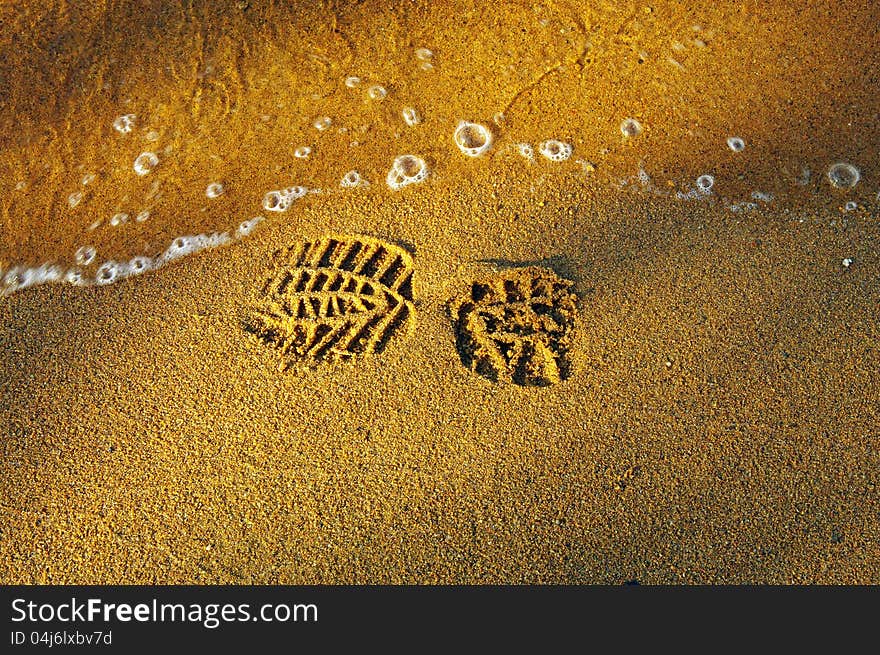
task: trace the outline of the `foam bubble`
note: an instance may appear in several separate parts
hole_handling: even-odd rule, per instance
[[[89,172],[91,173],[87,173],[82,177],[81,182],[81,184],[85,186],[86,185],[90,184],[96,178],[96,174]]]
[[[127,223],[129,218],[129,214],[121,212],[112,216],[109,222],[111,226],[118,226]]]
[[[171,261],[190,254],[195,251],[196,244],[191,236],[180,236],[173,239],[171,243],[161,257],[165,261]]]
[[[292,201],[300,198],[305,196],[309,191],[306,187],[302,186],[291,186],[293,187],[288,187],[282,190],[282,194],[290,200]]]
[[[57,282],[63,279],[65,273],[64,269],[59,266],[47,263],[43,265],[31,268],[25,268],[17,266],[7,271],[3,279],[4,288],[1,295],[8,295],[16,291],[24,289],[33,286],[51,282]]]
[[[419,48],[415,50],[415,55],[418,60],[423,61],[430,61],[433,57],[433,53],[430,49],[426,48]]]
[[[640,135],[644,129],[638,120],[631,118],[627,118],[621,123],[620,127],[621,133],[626,137],[634,137]]]
[[[432,71],[434,67],[432,63],[429,61],[422,61],[419,66],[420,69],[424,71]]]
[[[392,166],[386,178],[386,182],[392,190],[398,190],[411,184],[422,182],[428,175],[428,168],[426,162],[421,158],[414,155],[409,154],[399,156],[395,159]]]
[[[158,156],[152,152],[143,152],[135,159],[133,167],[138,176],[144,176],[148,174],[158,165],[159,161]]]
[[[283,194],[279,191],[269,191],[264,196],[262,203],[263,208],[267,211],[280,212],[286,211],[290,205],[290,200]]]
[[[307,146],[299,146],[294,152],[294,156],[301,159],[307,158],[311,152],[311,148]]]
[[[743,202],[734,204],[728,206],[728,208],[731,212],[738,213],[749,211],[753,211],[758,209],[758,205],[753,202]]]
[[[539,146],[539,152],[546,158],[552,161],[559,162],[569,159],[573,151],[573,145],[557,140],[549,140],[542,142]]]
[[[837,162],[828,169],[827,176],[833,187],[846,189],[855,187],[861,179],[860,171],[854,165],[844,162]]]
[[[326,130],[330,127],[332,123],[332,119],[327,116],[317,117],[313,123],[313,125],[317,130],[322,131]]]
[[[215,233],[208,234],[188,235],[176,237],[169,245],[165,251],[158,259],[154,260],[152,267],[156,268],[161,265],[195,253],[207,249],[211,249],[231,243],[232,239],[227,232],[219,233]]]
[[[110,260],[101,265],[96,272],[95,278],[95,282],[100,285],[106,285],[115,282],[120,276],[120,266],[117,262]]]
[[[6,272],[3,278],[3,284],[7,287],[12,288],[16,288],[21,284],[24,279],[24,269],[20,267],[14,266]]]
[[[76,250],[74,257],[77,264],[81,266],[88,266],[93,262],[96,256],[96,250],[93,246],[85,245]]]
[[[261,216],[257,216],[248,220],[242,221],[239,225],[236,233],[239,238],[246,238],[256,227],[260,223],[265,219]]]
[[[853,201],[848,201],[845,205],[845,211],[854,211],[858,209],[858,205],[857,202]]]
[[[83,272],[80,268],[71,268],[64,274],[64,280],[69,284],[76,286],[85,286],[88,284]]]
[[[345,85],[349,88],[355,88],[359,86],[361,82],[361,78],[357,76],[350,76],[345,79]]]
[[[292,202],[304,196],[308,193],[308,188],[301,186],[294,186],[279,190],[270,191],[265,194],[262,205],[266,211],[283,212],[290,208]]]
[[[535,161],[535,154],[534,149],[531,144],[525,143],[520,143],[515,146],[520,155],[530,161]]]
[[[130,133],[135,126],[136,118],[136,114],[127,114],[119,116],[114,120],[113,125],[114,129],[121,133]]]
[[[367,93],[369,98],[376,101],[384,99],[387,95],[387,90],[383,86],[376,84],[369,86]]]
[[[365,186],[367,183],[356,170],[351,170],[344,175],[339,185],[344,188],[352,188],[360,186]]]
[[[144,256],[134,256],[128,263],[126,267],[126,273],[129,275],[139,275],[153,268],[154,266],[154,261],[152,258]]]
[[[79,205],[82,200],[84,195],[83,192],[78,191],[70,194],[67,199],[68,207],[72,209]]]
[[[150,211],[144,210],[136,214],[135,221],[140,223],[144,222],[149,219],[150,215]]]
[[[706,194],[710,193],[715,184],[715,180],[713,176],[708,174],[700,175],[696,180],[696,186],[699,192]]]
[[[746,145],[743,139],[739,137],[734,136],[727,138],[726,142],[728,146],[732,151],[736,152],[740,152],[745,149]]]
[[[419,114],[415,108],[411,107],[404,107],[402,111],[402,115],[405,122],[408,126],[413,126],[421,122],[421,118]]]
[[[205,194],[209,199],[213,199],[218,197],[224,193],[225,189],[222,183],[215,182],[209,184],[206,188]]]
[[[472,157],[477,157],[484,153],[491,147],[493,139],[492,133],[484,126],[480,124],[466,121],[460,121],[454,133],[453,137],[456,144],[463,154]]]

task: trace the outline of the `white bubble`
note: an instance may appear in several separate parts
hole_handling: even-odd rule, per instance
[[[572,145],[567,143],[556,140],[548,140],[539,144],[539,152],[546,158],[552,161],[559,162],[569,159],[573,151]]]
[[[64,270],[61,266],[55,265],[44,265],[39,270],[43,272],[43,276],[40,282],[52,282],[52,283],[60,281],[64,278]]]
[[[631,118],[626,118],[621,124],[620,129],[622,134],[627,137],[634,137],[640,135],[644,129],[638,120]]]
[[[135,125],[136,119],[136,114],[127,114],[119,116],[114,120],[113,125],[114,129],[121,133],[127,133],[131,132]]]
[[[424,71],[432,71],[434,68],[433,64],[429,61],[422,61],[419,66],[420,69]]]
[[[216,232],[209,235],[198,235],[199,241],[201,247],[208,248],[214,248],[223,246],[229,244],[232,240],[229,234],[225,232],[219,233]]]
[[[149,219],[150,215],[150,211],[144,210],[139,213],[135,216],[135,221],[140,223],[144,222]]]
[[[216,183],[210,183],[206,188],[205,194],[209,199],[213,199],[218,197],[224,194],[225,189],[222,183],[214,182]]]
[[[360,186],[366,186],[366,182],[356,170],[351,170],[344,175],[339,185],[344,188],[352,188]]]
[[[196,247],[193,237],[184,236],[174,238],[171,243],[163,254],[162,259],[166,261],[171,261],[190,254],[195,251]]]
[[[844,268],[849,268],[852,264],[854,259],[850,258],[845,258],[842,260],[842,264]]]
[[[16,288],[25,280],[24,269],[16,266],[7,271],[3,278],[3,282],[6,287]]]
[[[350,76],[345,79],[345,85],[349,88],[355,88],[361,84],[361,78],[356,76]]]
[[[327,129],[331,126],[332,122],[331,118],[327,116],[323,116],[318,118],[313,122],[313,126],[319,131],[323,131]]]
[[[68,204],[69,208],[73,209],[80,203],[83,198],[83,193],[78,191],[70,194],[67,199]]]
[[[256,226],[264,220],[264,217],[260,216],[256,216],[248,220],[242,221],[238,227],[237,231],[237,235],[239,238],[243,238],[249,235],[254,230]]]
[[[128,263],[126,269],[126,273],[130,275],[139,275],[153,268],[155,264],[152,258],[144,256],[134,256]]]
[[[96,177],[97,176],[93,173],[87,173],[82,177],[81,182],[81,184],[85,186],[86,185],[90,184]]]
[[[292,201],[300,198],[305,196],[309,191],[306,187],[302,186],[293,186],[285,188],[281,191],[283,195]]]
[[[458,148],[466,155],[472,157],[477,157],[484,153],[491,147],[493,139],[492,133],[485,126],[475,123],[464,121],[460,121],[453,136],[455,142]]]
[[[860,180],[860,171],[854,166],[845,162],[837,162],[830,167],[827,174],[830,183],[837,188],[852,188],[856,186]]]
[[[726,142],[728,146],[732,151],[736,152],[740,152],[744,150],[746,145],[743,139],[739,137],[732,136],[728,138]]]
[[[520,155],[530,161],[535,161],[535,156],[534,149],[531,144],[525,143],[520,143],[515,146]]]
[[[405,122],[408,126],[413,126],[421,122],[421,118],[419,114],[415,108],[411,107],[404,107],[402,111],[402,115]]]
[[[7,272],[3,278],[3,282],[5,287],[1,295],[7,295],[19,290],[25,289],[29,287],[46,283],[51,283],[60,281],[64,279],[65,271],[62,267],[53,264],[45,263],[40,266],[26,269],[18,266],[14,267]]]
[[[279,191],[270,191],[265,194],[262,203],[263,208],[267,211],[279,212],[283,212],[290,208],[290,200],[283,194]]]
[[[81,266],[88,266],[93,262],[96,256],[96,249],[92,246],[86,245],[79,248],[76,252],[74,256],[76,263]]]
[[[151,172],[158,164],[159,160],[156,154],[152,152],[142,152],[135,160],[133,168],[136,173],[140,176],[144,176]]]
[[[304,196],[308,193],[308,188],[301,186],[294,186],[283,189],[267,192],[264,196],[262,206],[266,211],[281,212],[287,211],[290,207],[293,201]]]
[[[845,211],[854,211],[858,209],[858,205],[857,202],[853,201],[848,201],[845,205]]]
[[[118,226],[127,223],[129,218],[129,214],[121,212],[112,216],[108,223],[112,226]]]
[[[433,52],[427,48],[419,48],[415,50],[415,55],[418,60],[423,61],[427,61],[431,60],[433,56]]]
[[[307,146],[299,146],[294,152],[294,156],[301,159],[307,158],[311,152],[311,148]]]
[[[87,282],[82,270],[78,268],[70,268],[65,274],[64,278],[67,283],[76,286],[86,286]]]
[[[426,162],[421,158],[414,155],[409,154],[399,156],[395,159],[391,168],[386,178],[386,182],[392,190],[398,190],[408,185],[421,182],[428,177],[428,168]]]
[[[387,95],[387,90],[383,86],[376,84],[369,86],[367,93],[370,99],[375,100],[380,100],[384,99]]]
[[[97,284],[102,285],[110,284],[116,281],[120,276],[120,265],[116,262],[111,260],[102,264],[96,271],[95,280]]]
[[[709,193],[714,186],[715,180],[713,176],[708,174],[700,175],[696,180],[696,185],[698,190],[703,193]]]

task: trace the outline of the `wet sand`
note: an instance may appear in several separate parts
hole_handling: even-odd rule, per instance
[[[5,583],[338,583],[342,582],[779,583],[880,583],[880,373],[880,233],[876,205],[878,136],[874,49],[877,8],[814,3],[804,11],[764,2],[742,13],[737,2],[690,10],[675,3],[623,6],[551,4],[469,12],[453,4],[416,5],[398,13],[378,5],[286,8],[252,1],[244,11],[227,2],[147,10],[139,17],[115,2],[89,10],[25,5],[2,29],[2,265],[65,262],[87,241],[105,258],[157,253],[179,234],[229,229],[257,213],[267,217],[249,238],[104,287],[39,286],[0,298],[0,435],[0,579]],[[413,256],[413,317],[379,354],[279,368],[280,355],[241,329],[275,250],[329,234],[365,234],[403,248]],[[489,381],[463,364],[448,304],[477,281],[520,266],[543,266],[571,282],[578,301],[567,377],[544,388]],[[432,173],[425,182],[394,192],[383,183],[392,158],[408,151],[427,158]],[[491,126],[496,141],[486,156],[470,159],[458,152],[450,135],[462,118]],[[259,206],[265,192],[293,182],[324,189],[271,216]],[[574,144],[570,161],[527,163],[514,146],[555,138]],[[142,208],[156,179],[162,191],[146,223],[86,230],[94,218]],[[160,132],[156,148],[171,146],[155,172],[140,180],[129,169],[151,130]],[[857,164],[863,177],[853,190],[833,189],[824,172],[839,159]],[[66,210],[67,196],[89,170],[98,174],[82,205]],[[713,194],[680,200],[701,173],[716,177]],[[135,133],[118,135],[111,122],[129,109],[142,118]],[[338,183],[348,169],[359,169],[371,186],[345,191]],[[411,129],[398,116],[403,105],[416,106],[426,118]],[[625,117],[638,118],[645,132],[627,139],[618,127]],[[203,190],[211,180],[224,180],[228,193],[210,202]],[[363,98],[369,80],[390,91],[380,103]],[[431,47],[433,71],[419,69],[417,47]],[[732,134],[745,138],[747,150],[735,154],[724,143]],[[189,48],[210,26],[224,37]],[[332,115],[334,127],[318,134],[311,122]],[[58,65],[22,74],[50,53]],[[306,161],[291,154],[298,145],[314,146]],[[344,78],[363,78],[353,100]],[[796,183],[804,165],[813,171],[808,185]],[[771,202],[752,200],[754,190],[774,194]],[[479,24],[498,39],[473,37]],[[39,83],[55,92],[36,100]]]

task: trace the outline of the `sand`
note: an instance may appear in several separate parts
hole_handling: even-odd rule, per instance
[[[246,238],[108,286],[43,285],[0,297],[0,531],[0,581],[7,583],[880,583],[880,329],[880,226],[877,219],[876,7],[872,4],[697,3],[553,3],[472,9],[455,3],[297,5],[253,2],[146,6],[33,3],[1,10],[0,266],[72,263],[75,249],[89,242],[105,259],[157,254],[177,235],[228,229],[259,213],[267,218]],[[242,329],[272,268],[272,252],[329,235],[367,235],[412,256],[412,312],[379,353],[298,361],[282,372],[284,356]],[[502,375],[495,383],[467,365],[450,307],[482,281],[532,266],[571,281],[578,309],[567,340],[566,374],[544,386],[523,386]],[[394,192],[383,181],[395,155],[422,155],[432,170],[428,180]],[[480,158],[465,157],[451,140],[460,119],[491,127],[494,146]],[[293,184],[320,188],[281,214],[260,207],[264,192]],[[566,162],[523,159],[515,145],[549,139],[574,145]],[[832,188],[824,173],[836,160],[857,164],[862,180],[851,190]],[[141,179],[130,170],[135,156],[149,147],[162,154],[157,170]],[[148,207],[151,220],[113,228],[108,217]],[[115,116],[131,112],[140,118],[135,132],[121,136],[111,127]],[[343,190],[338,180],[356,168],[371,185]],[[415,106],[425,120],[410,129],[399,115],[403,106]],[[636,117],[645,131],[626,138],[619,123]],[[693,191],[702,173],[716,178],[711,195]],[[222,180],[227,193],[210,201],[204,187]],[[373,82],[389,91],[379,102],[364,95]],[[71,210],[66,196],[83,187],[86,199]],[[740,135],[748,147],[735,154],[724,141]],[[433,50],[427,72],[414,50]],[[321,132],[311,124],[326,114],[333,126]],[[292,156],[301,144],[313,147],[307,160]],[[363,78],[357,90],[343,84],[352,74]]]

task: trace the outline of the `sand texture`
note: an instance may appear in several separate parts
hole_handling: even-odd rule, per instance
[[[0,583],[880,583],[880,122],[877,3],[692,2],[400,3],[164,2],[50,2],[5,3],[0,13]],[[26,269],[58,266],[58,283],[24,285]],[[159,163],[140,176],[133,164],[140,153],[154,152]],[[132,130],[117,130],[114,120],[132,114]]]

